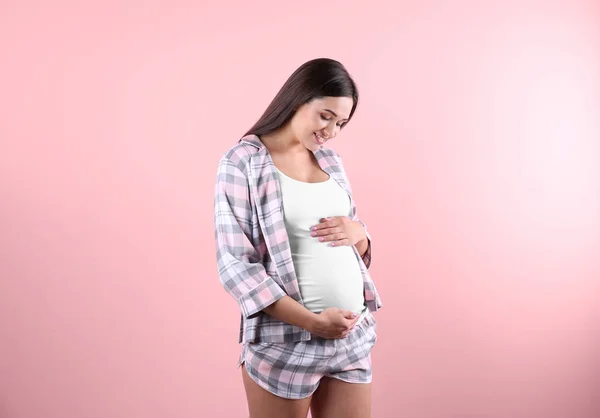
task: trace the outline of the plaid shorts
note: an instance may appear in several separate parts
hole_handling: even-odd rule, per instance
[[[244,363],[249,376],[264,389],[280,397],[288,399],[301,399],[312,395],[318,387],[322,377],[327,376],[351,383],[370,383],[372,378],[370,353],[377,340],[376,329],[376,322],[370,310],[366,309],[365,313],[345,339],[325,339],[314,335],[310,341],[283,343],[251,343],[243,345],[238,366]]]

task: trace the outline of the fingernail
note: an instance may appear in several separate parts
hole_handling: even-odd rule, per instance
[[[323,237],[320,237],[319,240],[320,241],[322,242],[324,239]]]
[[[335,246],[335,243],[331,242],[333,243],[330,243],[330,246]]]
[[[313,231],[314,231],[318,228],[315,226],[314,226],[310,229]]]
[[[314,232],[311,232],[311,236],[314,236],[312,237],[316,236],[316,232],[312,231]]]
[[[355,317],[359,315],[357,313],[353,313],[353,317]]]

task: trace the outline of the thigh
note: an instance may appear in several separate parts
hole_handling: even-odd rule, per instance
[[[250,414],[250,418],[307,418],[311,397],[300,399],[286,399],[275,395],[258,385],[248,374],[244,365],[242,365],[242,375]]]
[[[334,378],[326,377],[322,379],[319,387],[313,396],[311,407],[311,414],[313,418],[371,418],[371,383],[349,383]]]

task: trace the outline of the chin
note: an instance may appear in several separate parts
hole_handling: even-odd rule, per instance
[[[306,147],[312,151],[316,151],[320,149],[322,146],[316,143],[313,143]]]
[[[317,150],[320,148],[319,144],[311,142],[304,142],[303,144],[306,149],[313,151]]]

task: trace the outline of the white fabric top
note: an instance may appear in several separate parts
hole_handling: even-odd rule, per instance
[[[359,313],[365,312],[363,291],[364,287],[359,262],[351,246],[330,247],[327,243],[318,241],[318,237],[312,237],[310,228],[318,224],[321,218],[333,216],[348,216],[350,209],[350,198],[343,188],[330,177],[327,181],[316,183],[307,183],[290,178],[278,170],[283,200],[284,220],[290,243],[293,263],[305,307],[313,312],[318,313],[329,307],[336,307]]]

